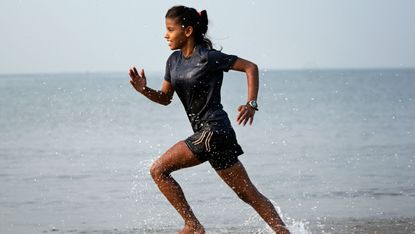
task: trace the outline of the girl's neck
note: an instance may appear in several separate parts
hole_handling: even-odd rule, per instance
[[[194,53],[196,46],[195,42],[190,40],[190,41],[187,42],[185,46],[181,48],[181,52],[183,56],[187,58],[188,57],[192,56],[193,52]]]

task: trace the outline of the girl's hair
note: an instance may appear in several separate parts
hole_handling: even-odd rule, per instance
[[[168,18],[176,19],[178,23],[185,27],[191,26],[193,28],[194,32],[195,43],[203,46],[209,49],[213,49],[212,43],[206,36],[208,28],[208,18],[206,10],[201,11],[200,13],[196,11],[196,9],[184,6],[178,5],[180,6],[174,6],[168,10],[165,17]]]

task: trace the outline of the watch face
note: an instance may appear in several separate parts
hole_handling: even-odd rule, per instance
[[[258,111],[258,106],[256,101],[254,100],[249,101],[248,103],[251,107],[257,111]]]

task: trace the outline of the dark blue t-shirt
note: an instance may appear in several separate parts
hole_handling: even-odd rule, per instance
[[[201,130],[214,130],[231,128],[231,124],[228,117],[221,104],[221,94],[220,94],[223,78],[223,72],[229,70],[237,59],[237,56],[225,54],[219,51],[214,50],[210,50],[201,46],[196,46],[195,50],[191,56],[187,58],[182,55],[181,51],[176,51],[171,54],[167,61],[165,75],[164,79],[170,83],[183,104],[193,129],[195,132]]]

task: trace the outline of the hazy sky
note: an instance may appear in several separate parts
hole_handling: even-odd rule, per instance
[[[167,57],[171,53],[164,38],[165,29],[164,16],[169,7],[178,4],[182,4],[194,7],[199,10],[206,9],[210,20],[208,35],[218,47],[222,46],[225,53],[234,54],[255,62],[263,69],[343,68],[354,68],[415,67],[415,0],[334,0],[240,1],[177,1],[155,0],[150,1],[128,0],[116,1],[96,0],[0,0],[0,73],[73,72],[93,72],[126,71],[133,64],[151,71],[163,72]]]

